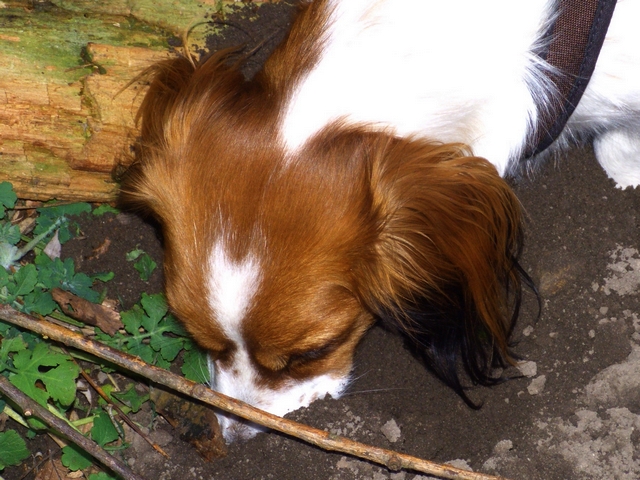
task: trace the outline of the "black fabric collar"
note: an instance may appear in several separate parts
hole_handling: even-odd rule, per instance
[[[547,48],[537,54],[554,68],[546,73],[548,78],[555,85],[558,95],[551,99],[551,105],[538,105],[539,117],[536,125],[528,139],[523,158],[529,158],[541,152],[551,145],[560,134],[584,93],[593,72],[615,8],[616,0],[559,0],[557,17],[547,32]]]

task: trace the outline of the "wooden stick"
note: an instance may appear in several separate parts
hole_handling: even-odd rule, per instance
[[[100,396],[106,403],[116,411],[120,419],[124,422],[145,441],[155,450],[169,460],[170,457],[160,446],[152,441],[122,410],[105,392],[86,372],[79,368],[81,374],[84,379]],[[68,354],[68,352],[63,348],[63,353]],[[73,362],[77,364],[76,360],[72,357]]]
[[[24,416],[34,416],[38,418],[91,455],[112,471],[126,480],[144,480],[128,469],[124,464],[114,457],[109,454],[95,442],[84,436],[71,427],[63,420],[54,415],[29,397],[10,383],[9,379],[0,374],[0,392],[22,408]]]
[[[6,305],[0,305],[0,318],[61,343],[87,352],[137,374],[145,377],[152,381],[250,421],[297,438],[326,450],[344,453],[384,465],[392,471],[406,469],[454,480],[507,480],[500,477],[458,469],[452,466],[440,464],[397,452],[367,445],[264,412],[248,404],[214,391],[203,385],[188,380],[163,369],[147,364],[140,359],[89,339],[68,329],[19,312]]]

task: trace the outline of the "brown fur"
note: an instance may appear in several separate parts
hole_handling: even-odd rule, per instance
[[[280,109],[295,80],[316,62],[320,47],[308,39],[320,36],[327,15],[320,13],[323,1],[306,6],[287,41],[253,81],[245,81],[236,67],[228,66],[229,51],[217,54],[196,68],[184,57],[161,63],[150,72],[152,82],[139,114],[142,129],[137,160],[123,186],[123,201],[152,212],[161,224],[165,242],[166,291],[170,305],[196,339],[221,361],[229,361],[236,348],[217,325],[208,303],[207,266],[213,244],[221,240],[237,262],[251,254],[260,260],[261,284],[241,328],[253,361],[263,374],[263,382],[276,388],[289,378],[306,378],[323,373],[346,374],[350,369],[355,346],[377,316],[387,316],[418,343],[436,327],[420,324],[412,312],[426,301],[440,312],[461,311],[463,344],[475,345],[486,334],[485,346],[473,347],[471,357],[483,361],[472,378],[483,382],[494,362],[493,356],[508,358],[508,337],[511,327],[507,290],[520,287],[513,260],[518,248],[521,219],[517,199],[489,162],[470,156],[463,146],[434,144],[423,140],[395,138],[387,132],[338,124],[329,126],[297,154],[287,157],[276,133]]]

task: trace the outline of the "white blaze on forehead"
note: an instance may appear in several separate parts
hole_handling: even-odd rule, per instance
[[[322,374],[300,381],[290,380],[285,382],[277,389],[273,389],[260,383],[260,375],[248,351],[246,343],[242,335],[242,323],[260,284],[261,274],[258,259],[253,255],[248,255],[240,261],[233,261],[221,240],[213,245],[208,263],[208,301],[218,324],[225,334],[236,346],[228,364],[209,359],[212,388],[231,397],[236,398],[280,416],[298,408],[305,406],[327,394],[335,398],[340,396],[349,382],[349,372],[334,375]],[[240,438],[250,438],[262,429],[254,424],[240,423],[233,418],[224,414],[219,414],[219,419],[225,438],[229,441]]]
[[[253,256],[249,255],[239,262],[234,262],[229,256],[222,241],[217,241],[212,250],[209,259],[209,276],[208,280],[209,298],[209,304],[213,311],[218,323],[228,338],[242,346],[244,342],[241,335],[241,327],[242,320],[251,303],[260,281],[260,271],[257,259]]]

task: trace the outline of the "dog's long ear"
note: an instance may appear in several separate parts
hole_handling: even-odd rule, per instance
[[[176,57],[158,63],[148,68],[137,77],[135,81],[149,84],[148,90],[136,115],[136,122],[140,128],[140,134],[134,145],[134,161],[125,173],[122,179],[121,195],[119,200],[121,205],[147,213],[153,210],[153,189],[148,188],[150,173],[148,172],[150,160],[165,148],[167,141],[167,129],[179,98],[183,96],[191,81],[195,68],[191,61],[184,57]]]
[[[238,49],[227,49],[213,55],[198,65],[187,57],[177,57],[152,65],[138,77],[138,81],[148,81],[149,87],[136,117],[140,130],[140,135],[135,145],[135,160],[123,177],[121,203],[126,206],[143,210],[155,210],[154,203],[160,186],[157,180],[173,176],[173,172],[184,159],[184,146],[193,140],[193,135],[206,130],[212,118],[231,103],[245,83],[240,70],[234,66],[229,65],[231,57]]]
[[[369,156],[371,161],[371,187],[374,209],[379,222],[375,260],[366,276],[369,280],[363,296],[370,309],[388,324],[404,333],[432,370],[445,382],[451,386],[468,402],[459,374],[461,363],[473,383],[487,384],[496,383],[491,369],[511,362],[508,339],[518,313],[522,274],[517,262],[522,236],[522,221],[519,203],[513,192],[488,161],[472,156],[460,145],[439,145],[417,140],[388,139],[377,143]]]

